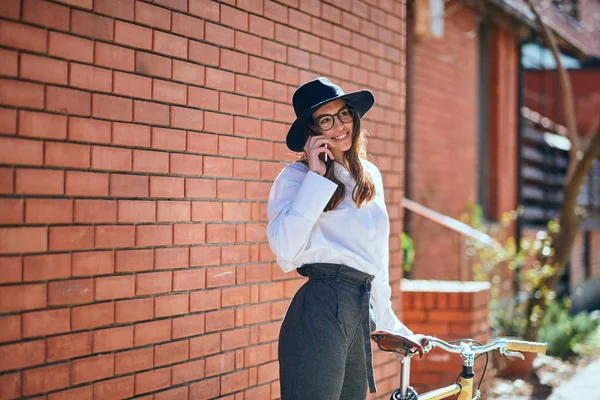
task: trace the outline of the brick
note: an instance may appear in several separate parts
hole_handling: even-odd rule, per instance
[[[220,354],[206,358],[206,376],[219,375],[233,370],[235,361],[235,352],[230,352],[228,353]]]
[[[153,348],[145,348],[141,349],[128,351],[117,353],[115,355],[115,374],[122,374],[152,368],[153,364]]]
[[[187,150],[192,152],[201,153],[206,153],[213,154],[217,153],[218,143],[218,135],[202,133],[191,132],[187,132]]]
[[[111,92],[112,88],[112,72],[107,69],[90,66],[71,62],[69,72],[69,82],[70,86],[92,91]]]
[[[153,269],[154,257],[153,252],[150,248],[146,250],[122,250],[116,252],[115,265],[115,272],[124,272],[145,271]]]
[[[90,93],[78,90],[47,86],[46,89],[46,110],[56,112],[84,116],[90,116],[91,112],[91,106],[92,102]]]
[[[171,334],[170,330],[171,326],[170,320],[159,320],[135,325],[134,338],[134,342],[135,346],[141,346],[149,344],[162,342],[170,340]]]
[[[96,251],[92,252],[88,252],[72,253],[72,276],[78,276],[106,275],[114,273],[115,269],[114,264],[114,252],[110,251]]]
[[[211,287],[224,286],[232,285],[236,283],[236,271],[234,267],[220,267],[216,268],[211,268],[207,269],[207,287]]]
[[[217,183],[217,195],[219,199],[244,199],[245,197],[246,186],[244,181],[238,180],[230,180],[220,179]]]
[[[4,228],[0,228],[0,254],[20,253],[31,252],[42,252],[47,251],[47,228],[38,227],[34,228],[16,227],[13,228],[8,227]]]
[[[221,307],[221,294],[220,290],[203,290],[190,293],[190,312],[196,312],[217,309]]]
[[[92,63],[94,54],[94,45],[93,41],[70,35],[57,32],[50,32],[48,42],[48,54],[54,56],[71,60]]]
[[[20,107],[24,107],[40,109],[43,108],[44,98],[43,86],[38,84],[11,80],[7,79],[0,79],[0,104]]]
[[[167,221],[189,221],[191,213],[190,211],[191,207],[189,202],[175,201],[168,201],[164,202],[158,202],[157,209],[157,220],[162,222]]]
[[[53,251],[87,249],[93,248],[94,240],[94,230],[92,226],[57,226],[49,228],[49,238],[48,242],[49,250]]]
[[[20,67],[19,76],[26,79],[50,83],[66,85],[68,80],[67,72],[68,70],[68,66],[67,62],[30,54],[20,53]],[[16,52],[15,54],[15,67],[16,65]],[[14,76],[16,76],[16,67],[15,72]],[[8,57],[5,58],[8,62]],[[4,57],[4,50],[2,53]]]
[[[267,58],[271,60],[282,62],[286,62],[287,54],[287,50],[285,45],[267,40],[263,39],[262,44],[262,55]]]
[[[249,118],[234,116],[234,134],[237,136],[243,136],[260,137],[261,133],[261,124],[260,120]],[[249,149],[257,147],[255,146],[251,146],[251,142],[257,143],[256,141],[248,140],[248,157],[253,157]],[[274,106],[271,103],[271,114]],[[269,146],[269,145],[265,143],[265,146]],[[250,99],[251,101],[254,99]],[[271,151],[272,154],[272,148]]]
[[[214,157],[204,156],[204,166],[203,170],[205,175],[210,176],[232,176],[232,160],[228,158]]]
[[[133,50],[122,47],[100,42],[94,42],[94,63],[99,66],[107,67],[113,69],[132,71],[134,70],[135,54]],[[115,89],[117,86],[116,81],[115,83]]]
[[[116,201],[110,200],[75,200],[74,209],[74,221],[80,223],[109,223],[116,222],[116,218],[117,206]]]
[[[171,375],[170,368],[163,368],[137,374],[135,378],[135,393],[137,394],[144,393],[157,390],[168,387],[170,384],[170,379]]]
[[[187,39],[175,35],[164,33],[159,31],[155,31],[153,39],[153,50],[159,53],[175,57],[183,58],[187,58],[188,48],[188,43]]]
[[[205,372],[204,369],[205,360],[198,360],[172,366],[172,385],[174,385],[194,380],[198,380],[204,377]],[[183,396],[187,396],[188,387],[185,387],[185,394],[178,394],[173,398],[188,398]]]
[[[37,141],[22,139],[0,137],[0,162],[4,164],[19,165],[41,165],[43,160],[43,142]]]
[[[187,104],[187,86],[167,81],[153,79],[153,89],[152,98],[156,100],[169,103],[182,104],[184,105]]]
[[[247,370],[237,372],[221,376],[221,384],[223,389],[222,392],[223,394],[229,393],[243,389],[248,387],[249,371]],[[265,381],[277,379],[277,376],[273,377],[273,372],[270,372],[269,378]],[[270,369],[275,369],[275,375],[277,375],[278,369],[272,368]],[[259,369],[260,372],[260,366]]]
[[[171,225],[138,225],[136,228],[136,237],[135,246],[152,246],[169,245],[173,244],[173,230]]]
[[[71,383],[74,385],[110,377],[114,375],[114,354],[108,354],[106,355],[99,355],[72,361],[71,366]]]
[[[58,361],[82,356],[91,354],[92,338],[92,334],[89,332],[83,332],[81,333],[69,334],[52,337],[47,339],[47,356],[46,358],[48,362]]]
[[[101,143],[110,143],[111,137],[111,122],[94,120],[90,119],[73,117],[69,117],[68,122],[68,135],[69,139],[79,141]]]
[[[0,108],[0,133],[9,134],[16,134],[17,130],[17,112],[16,110]]]
[[[171,78],[171,59],[166,57],[156,55],[144,52],[136,51],[135,66],[135,72],[139,74],[167,78]]]
[[[0,283],[4,283],[19,282],[22,280],[22,264],[21,257],[2,257],[0,260]],[[0,335],[0,342],[2,341],[1,334]]]
[[[170,11],[156,6],[138,1],[136,1],[135,6],[135,21],[147,25],[167,30],[171,29],[170,28],[170,21],[171,15]]]
[[[220,98],[220,104],[219,109],[221,112],[237,114],[247,114],[248,104],[246,96],[241,96],[225,93],[221,93]]]
[[[249,302],[250,291],[249,286],[244,286],[242,287],[227,288],[222,290],[222,306],[226,307],[245,304]],[[239,332],[230,332],[231,336],[227,341],[224,336],[223,342],[225,342],[224,346],[224,350],[233,348],[238,347],[233,344],[234,340],[244,340],[238,336]]]
[[[165,248],[155,249],[155,257],[154,268],[158,270],[162,269],[166,269],[187,268],[189,265],[189,248],[185,247],[179,248]]]
[[[88,400],[92,399],[93,395],[93,386],[83,386],[75,389],[65,390],[58,392],[53,393],[48,396],[48,400],[67,400],[84,399]],[[68,0],[61,0],[66,1]]]
[[[259,36],[272,39],[274,38],[274,22],[258,16],[254,15],[250,15],[249,20],[249,31]]]
[[[211,179],[203,179],[185,178],[185,197],[206,198],[216,198],[216,181]]]
[[[14,175],[13,169],[5,168],[0,168],[0,193],[13,193],[15,189]]]
[[[202,130],[204,125],[204,115],[203,111],[194,109],[181,107],[171,106],[171,125],[172,127],[196,130]]]
[[[175,12],[172,12],[172,26],[171,31],[178,34],[189,37],[201,40],[205,39],[204,38],[204,20],[191,16]],[[187,1],[186,4],[187,7]]]
[[[173,273],[173,291],[191,290],[202,289],[205,287],[205,271],[198,269],[189,269],[191,270],[175,271]]]
[[[250,75],[252,75],[263,78],[268,79],[274,79],[274,74],[275,62],[251,56],[249,58],[249,71]]]
[[[190,86],[188,89],[188,105],[195,107],[204,109],[217,110],[219,109],[219,95],[218,91],[209,89],[194,87]]]
[[[222,23],[235,29],[246,31],[248,30],[248,13],[236,9],[222,4],[220,17]]]
[[[169,121],[170,117],[169,112],[169,107],[166,105],[143,101],[134,100],[134,112],[133,117],[134,121],[147,123],[157,125],[169,125]]]
[[[126,376],[123,377],[112,379],[95,383],[93,388],[94,392],[94,398],[101,399],[107,399],[128,398],[134,395],[134,376]]]
[[[233,134],[233,116],[219,113],[205,112],[206,119],[204,129],[210,132],[226,134]],[[239,105],[236,107],[240,108]]]
[[[161,317],[172,316],[181,314],[185,314],[189,312],[188,307],[189,303],[188,294],[179,294],[177,295],[160,296],[154,298],[155,317],[157,318]]]
[[[246,156],[246,139],[242,138],[233,137],[225,136],[219,136],[219,154],[235,156]]]
[[[292,67],[281,64],[276,64],[276,69],[275,73],[277,82],[282,82],[290,85],[297,86],[299,82],[299,73],[297,68]]]
[[[131,99],[109,95],[92,94],[92,114],[94,117],[113,120],[127,121],[131,121],[133,116],[133,107]]]
[[[121,21],[115,21],[115,42],[138,48],[146,49],[150,50],[152,47],[152,30],[148,28],[133,24]]]
[[[75,307],[71,309],[71,322],[73,330],[90,329],[101,326],[113,324],[115,322],[114,313],[114,306],[112,302],[104,302],[106,303],[94,304],[85,306]],[[98,289],[98,281],[96,281],[95,288],[96,292]],[[98,300],[97,295],[95,300]],[[90,345],[90,352],[91,350],[91,343]]]
[[[0,352],[0,370],[18,369],[43,364],[45,359],[45,340],[36,340],[12,344],[3,346]]]
[[[134,0],[121,0],[116,2],[109,0],[96,0],[93,5],[94,11],[99,12],[97,13],[113,16],[121,19],[132,20],[134,15]]]
[[[234,159],[234,176],[237,178],[254,178],[260,175],[260,162],[250,160]],[[245,187],[244,190],[240,195],[244,196],[245,192]],[[248,155],[250,156],[250,152]]]
[[[128,149],[94,146],[92,149],[92,168],[102,170],[132,171],[132,152]]]
[[[136,275],[136,295],[144,295],[170,292],[172,280],[171,277],[171,272],[164,271],[162,272],[157,272],[145,273]]]
[[[76,168],[90,168],[90,146],[67,143],[49,142],[45,143],[44,155],[45,165]]]
[[[118,202],[118,222],[125,223],[129,223],[152,222],[156,221],[156,203],[153,201],[136,201],[122,200]]]
[[[234,36],[234,45],[235,49],[245,53],[252,54],[260,54],[262,50],[262,42],[260,37],[255,36],[238,31],[235,31]]]
[[[126,300],[115,302],[115,317],[117,323],[126,323],[152,319],[154,315],[154,307],[152,298],[140,299]]]
[[[126,326],[122,327],[119,327],[93,331],[93,346],[92,351],[95,353],[107,352],[127,348],[133,346],[133,326]]]
[[[203,66],[198,65],[178,60],[173,60],[172,73],[172,79],[181,82],[203,86],[205,83],[204,79],[205,71]]]
[[[4,198],[0,200],[0,224],[23,224],[24,220],[24,203],[23,199],[10,199]],[[2,143],[0,140],[0,144]]]
[[[149,194],[149,180],[147,176],[139,175],[133,175],[111,174],[110,177],[110,196],[127,197],[147,197]]]
[[[222,202],[192,202],[192,221],[222,221],[223,219]]]
[[[55,309],[33,312],[23,314],[23,337],[27,338],[50,335],[58,333],[63,333],[70,330],[70,313],[68,308],[63,308],[59,309]]]
[[[234,91],[235,76],[233,73],[213,68],[206,67],[206,86],[219,90],[226,91]]]
[[[50,114],[39,112],[19,111],[18,115],[19,123],[18,136],[35,137],[59,139],[65,139],[67,135],[67,119],[63,116]]]
[[[249,96],[262,97],[262,81],[259,79],[247,76],[241,75],[235,75],[235,89],[236,93],[237,93]]]
[[[190,398],[214,398],[219,396],[220,392],[220,381],[219,377],[214,378],[195,383],[189,386],[189,394]]]
[[[189,59],[205,65],[218,66],[219,64],[219,48],[215,46],[194,41],[189,41]]]
[[[206,239],[206,235],[205,228],[204,224],[175,224],[174,227],[174,239],[173,237],[174,244],[189,244],[191,245],[204,243]]]
[[[107,248],[130,247],[134,245],[135,235],[135,226],[112,226],[96,226],[94,248]]]
[[[95,278],[95,299],[96,301],[113,299],[131,297],[134,295],[135,285],[135,279],[133,275],[122,275],[124,276],[104,277]]]
[[[23,279],[26,281],[34,281],[66,278],[70,276],[71,272],[71,260],[69,254],[57,254],[53,255],[48,255],[28,256],[23,258]]]
[[[170,173],[175,174],[200,175],[202,174],[202,156],[193,155],[187,154],[178,154],[172,153],[170,159]]]
[[[5,286],[0,294],[0,312],[6,312],[26,310],[46,307],[46,284],[29,284],[31,285],[11,286]]]
[[[0,15],[4,15],[2,17],[14,19],[19,19],[21,10],[21,0],[8,0],[10,1],[5,1],[0,4]],[[17,397],[19,396],[14,396]]]
[[[203,19],[207,19],[215,21],[220,21],[220,14],[219,5],[217,2],[210,0],[189,0],[189,13],[200,17]]]
[[[4,20],[0,22],[0,44],[1,44],[7,47],[33,51],[39,53],[46,53],[46,42],[47,32],[46,30],[19,23]]]
[[[113,122],[112,127],[112,143],[122,145],[138,147],[150,147],[151,141],[151,128],[148,126],[133,124]]]
[[[287,62],[292,65],[296,66],[300,68],[308,69],[310,66],[310,54],[302,50],[297,49],[288,47],[287,52]]]
[[[50,282],[48,285],[48,305],[64,305],[93,302],[93,280],[89,279],[80,279],[78,280],[71,280],[56,282]]]
[[[150,197],[183,197],[185,192],[185,188],[184,186],[185,182],[183,178],[159,177],[152,176],[150,179],[151,184],[150,189]]]
[[[144,172],[167,173],[169,172],[169,154],[163,152],[139,150],[133,150],[133,171]]]
[[[90,13],[77,10],[73,10],[71,13],[71,31],[83,36],[110,41],[113,39],[114,23],[113,19]]]

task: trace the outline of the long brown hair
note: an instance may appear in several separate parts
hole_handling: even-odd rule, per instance
[[[356,180],[356,185],[353,190],[352,197],[356,205],[360,208],[362,204],[371,201],[375,196],[375,186],[371,175],[363,170],[361,159],[366,159],[366,152],[367,132],[361,129],[361,120],[357,111],[348,105],[353,119],[352,140],[352,144],[349,150],[345,152],[344,156],[348,164],[348,168],[351,175]],[[346,195],[346,186],[335,177],[334,170],[334,162],[330,157],[326,163],[326,168],[325,177],[337,184],[337,188],[324,210],[326,212],[334,209],[342,202]],[[314,135],[320,135],[321,133],[313,118],[310,118],[305,127],[305,138]],[[302,163],[308,166],[308,160],[305,152],[297,161]]]

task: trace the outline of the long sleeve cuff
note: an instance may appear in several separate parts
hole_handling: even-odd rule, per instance
[[[337,188],[337,184],[313,171],[309,170],[306,175],[294,199],[291,204],[290,210],[297,215],[301,215],[313,221],[317,220],[330,200],[333,194]]]

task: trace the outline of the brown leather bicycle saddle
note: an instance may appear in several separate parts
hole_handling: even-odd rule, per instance
[[[413,347],[417,345],[416,343],[406,337],[402,335],[393,333],[383,330],[376,330],[370,334],[371,339],[377,344],[381,350],[400,353],[406,355],[410,352]]]

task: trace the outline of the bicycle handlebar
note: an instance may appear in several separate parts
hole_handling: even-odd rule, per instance
[[[495,350],[519,351],[537,353],[542,354],[546,354],[546,343],[532,342],[519,340],[503,339],[499,339],[480,346],[472,346],[471,349],[474,355],[480,354]],[[425,352],[427,353],[434,347],[438,347],[448,352],[461,354],[463,351],[463,345],[454,345],[438,338],[430,336],[428,336],[429,344],[426,348]]]

